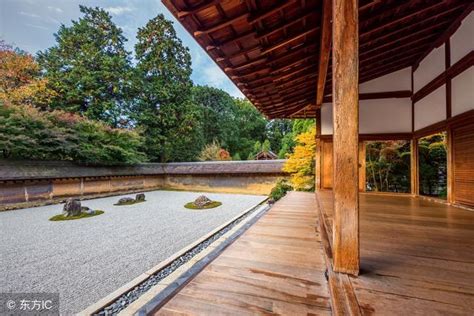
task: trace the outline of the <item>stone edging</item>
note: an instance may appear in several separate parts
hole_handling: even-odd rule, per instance
[[[91,315],[96,314],[119,299],[123,295],[133,290],[169,266],[175,261],[181,257],[237,221],[232,228],[192,257],[191,259],[180,266],[151,288],[139,296],[139,298],[130,304],[124,309],[120,313],[125,315],[132,314],[146,303],[157,295],[163,290],[173,283],[176,285],[176,281],[180,278],[180,285],[185,280],[181,277],[195,264],[203,259],[218,248],[226,247],[231,243],[225,244],[226,241],[245,225],[249,225],[251,221],[261,214],[269,208],[264,201],[258,205],[247,209],[201,238],[189,245],[181,249],[160,263],[95,303],[83,310],[77,315]],[[105,313],[101,315],[111,315]]]

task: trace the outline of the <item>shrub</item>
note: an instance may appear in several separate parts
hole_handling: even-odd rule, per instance
[[[3,158],[40,160],[71,160],[81,163],[111,165],[133,164],[145,161],[145,155],[139,150],[143,142],[142,137],[137,132],[123,129],[111,128],[103,123],[87,119],[77,115],[59,111],[48,112],[26,105],[3,104],[0,108],[0,148]]]
[[[224,149],[222,149],[218,141],[215,140],[211,143],[206,145],[202,150],[198,158],[200,162],[201,161],[216,161],[231,160],[231,158],[229,152]]]
[[[274,201],[278,201],[280,199],[284,196],[285,196],[287,192],[293,190],[292,186],[288,184],[286,180],[279,180],[275,186],[276,187],[273,187],[270,194],[270,198]]]

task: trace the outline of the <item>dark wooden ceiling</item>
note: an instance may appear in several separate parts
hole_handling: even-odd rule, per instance
[[[193,36],[219,66],[257,108],[269,118],[298,117],[314,117],[320,45],[322,10],[322,0],[290,0],[286,1],[264,0],[162,0],[165,5]],[[359,0],[359,74],[360,82],[364,82],[415,64],[425,55],[451,24],[469,9],[473,10],[471,0]],[[331,93],[331,62],[329,66],[324,92],[326,99]]]

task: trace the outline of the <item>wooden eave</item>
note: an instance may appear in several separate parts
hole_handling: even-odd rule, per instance
[[[301,117],[315,117],[317,108],[323,99],[330,97],[332,89],[332,70],[330,58],[330,46],[327,39],[327,22],[329,17],[323,15],[323,0],[293,0],[285,1],[263,0],[227,0],[223,1],[175,0],[162,0],[164,4],[243,93],[263,114],[270,118]],[[414,66],[431,49],[447,28],[470,8],[470,2],[462,0],[359,0],[359,82],[365,82],[409,66]],[[317,100],[317,90],[320,94]]]

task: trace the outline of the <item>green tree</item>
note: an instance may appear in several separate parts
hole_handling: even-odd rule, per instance
[[[265,138],[265,129],[267,121],[257,109],[246,99],[235,99],[236,110],[235,115],[235,124],[233,128],[235,132],[235,137],[228,141],[229,151],[233,154],[238,153],[242,157],[247,157],[252,152],[252,148],[255,142],[256,141],[263,142]]]
[[[447,156],[446,133],[440,133],[432,135],[419,139],[419,167],[420,189],[421,194],[432,196],[436,196],[442,198],[446,198],[447,192]]]
[[[102,9],[80,6],[80,10],[83,15],[79,20],[72,22],[72,26],[68,27],[61,25],[55,37],[57,45],[38,53],[38,62],[45,72],[49,87],[57,93],[57,97],[51,102],[50,107],[68,111],[81,113],[92,119],[101,120],[113,126],[119,126],[123,118],[126,105],[129,86],[130,64],[129,54],[124,47],[125,38],[122,34],[122,30],[113,23],[110,15]]]
[[[270,151],[271,149],[271,145],[269,140],[267,138],[262,145],[262,149],[260,150],[265,151]]]
[[[190,79],[191,71],[191,57],[188,50],[177,36],[171,21],[167,20],[160,14],[148,22],[145,27],[138,30],[135,52],[137,61],[134,84],[136,95],[136,99],[133,110],[133,117],[138,125],[143,129],[146,138],[145,150],[150,160],[155,161],[182,161],[197,155],[201,146],[196,145],[196,134],[201,127],[201,119],[200,115],[189,98],[192,84]],[[178,142],[181,152],[173,150]],[[188,146],[192,147],[191,152],[187,151]]]
[[[292,120],[286,119],[275,119],[269,121],[266,126],[266,137],[270,142],[272,150],[278,154],[281,150],[283,145],[282,143],[285,136],[291,133],[293,124]],[[288,149],[286,149],[284,153],[286,153]]]
[[[262,145],[260,141],[256,141],[253,146],[252,150],[249,152],[247,160],[254,160],[256,155],[262,150]]]
[[[371,142],[366,142],[366,163],[367,185],[368,190],[372,191],[387,192],[408,192],[410,184],[410,144],[405,141],[373,141]]]
[[[298,135],[307,132],[315,127],[315,121],[310,119],[297,119],[292,121],[291,131],[285,134],[281,140],[281,144],[280,148],[278,152],[278,157],[282,159],[286,158],[288,154],[292,153],[294,148],[296,145],[296,139]]]
[[[234,100],[227,92],[216,88],[205,86],[195,86],[192,90],[193,103],[199,106],[202,112],[203,123],[203,133],[205,143],[210,143],[214,140],[218,140],[223,147],[228,148],[228,144],[236,137],[235,120],[236,108]]]

